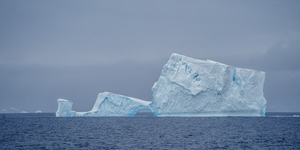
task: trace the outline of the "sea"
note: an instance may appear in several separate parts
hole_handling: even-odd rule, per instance
[[[11,149],[26,149],[31,150],[47,149],[51,150],[68,149],[85,149],[90,150],[109,149],[152,149],[156,150],[161,149],[204,149],[255,150],[300,150],[300,113],[282,113],[268,112],[265,117],[154,117],[152,113],[148,112],[140,112],[134,117],[91,117],[57,118],[54,113],[0,114],[0,150]]]

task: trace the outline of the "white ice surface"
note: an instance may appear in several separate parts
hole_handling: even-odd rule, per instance
[[[153,85],[152,92],[153,99],[150,107],[156,116],[265,116],[266,101],[263,94],[263,87],[265,75],[264,72],[248,69],[238,68],[213,61],[209,60],[199,60],[173,53],[166,65],[164,66],[158,81]]]
[[[78,117],[83,116],[87,117],[102,116],[135,116],[136,113],[141,110],[144,109],[151,110],[147,107],[150,103],[149,101],[145,101],[138,99],[121,95],[108,92],[102,92],[104,93],[99,93],[95,103],[91,111],[85,112],[77,112],[71,111],[72,109],[72,102],[71,102],[67,100],[58,100],[59,106],[59,108],[56,114],[56,116],[61,117]]]

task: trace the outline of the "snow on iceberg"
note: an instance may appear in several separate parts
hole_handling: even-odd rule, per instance
[[[83,117],[104,116],[135,116],[135,114],[139,111],[143,109],[150,110],[148,106],[150,103],[150,101],[145,101],[138,99],[121,95],[108,92],[103,92],[105,93],[99,93],[96,101],[94,105],[92,110],[87,112],[78,112],[72,111],[72,102],[67,100],[59,99],[58,100],[58,109],[56,113],[57,118],[58,117]]]
[[[263,92],[263,87],[265,76],[265,72],[248,69],[239,68],[208,60],[199,60],[173,53],[169,60],[164,66],[162,70],[161,75],[152,88],[152,94],[153,98],[151,102],[112,93],[106,92],[99,94],[92,110],[87,112],[78,112],[72,111],[72,102],[67,100],[58,99],[58,109],[56,113],[56,117],[97,116],[134,116],[139,110],[144,109],[151,111],[156,116],[265,116],[266,102]]]
[[[234,67],[209,60],[204,61],[177,54],[172,54],[168,62],[164,66],[162,70],[161,75],[158,80],[154,85],[152,89],[152,93],[153,99],[150,105],[151,111],[157,116],[265,116],[266,102],[263,92],[263,87],[265,75],[264,72]]]

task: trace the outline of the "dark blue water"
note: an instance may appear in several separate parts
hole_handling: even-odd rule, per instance
[[[54,114],[0,114],[0,149],[262,149],[266,150],[285,149],[300,149],[300,117],[293,115],[300,115],[300,113],[267,113],[265,117],[168,117],[164,118],[154,117],[150,117],[151,113],[138,113],[136,117],[82,118],[56,118]]]

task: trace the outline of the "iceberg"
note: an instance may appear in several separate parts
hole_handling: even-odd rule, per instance
[[[41,110],[37,110],[37,111],[34,112],[36,113],[42,113],[42,111]]]
[[[265,116],[266,102],[263,92],[263,85],[265,77],[265,72],[239,68],[208,60],[199,60],[177,54],[172,54],[168,62],[164,66],[158,81],[153,85],[152,92],[153,99],[150,105],[151,111],[157,116]]]
[[[139,111],[143,109],[151,111],[154,115],[159,117],[170,116],[186,116],[190,117],[195,116],[265,116],[266,100],[263,93],[263,86],[265,78],[265,72],[235,67],[210,60],[201,60],[195,59],[179,54],[173,53],[168,61],[163,67],[161,74],[158,80],[152,88],[152,101],[147,101],[108,92],[100,93],[99,94],[91,111],[85,112],[78,112],[72,111],[73,102],[63,99],[58,99],[58,109],[56,113],[56,117],[84,117],[107,116],[134,116]]]
[[[59,99],[57,100],[58,104],[58,109],[56,113],[56,116],[59,117],[73,117],[77,114],[76,113],[75,111],[72,111],[72,107],[73,103],[71,101],[64,99]]]
[[[139,111],[143,109],[149,110],[150,111],[149,107],[148,107],[151,102],[138,99],[121,95],[108,92],[103,92],[105,93],[99,93],[95,103],[91,111],[85,112],[78,112],[72,111],[72,102],[67,100],[62,99],[58,99],[58,109],[56,113],[57,118],[58,117],[85,117],[106,116],[135,116],[135,114]]]

